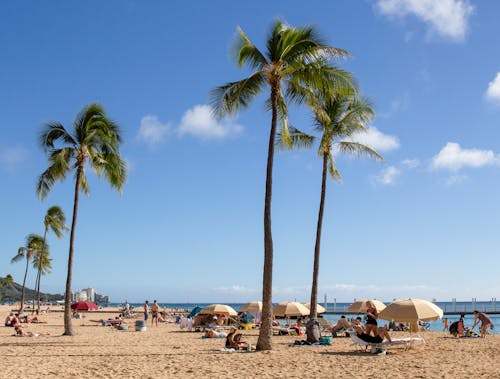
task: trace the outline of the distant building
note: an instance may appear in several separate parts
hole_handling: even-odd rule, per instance
[[[88,288],[78,291],[74,292],[72,295],[72,301],[76,302],[77,301],[91,301],[97,304],[108,304],[109,302],[109,296],[96,293],[94,289],[92,288]]]

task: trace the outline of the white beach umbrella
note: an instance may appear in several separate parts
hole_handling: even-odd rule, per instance
[[[232,307],[228,305],[218,304],[212,304],[200,310],[200,314],[219,315],[217,314],[224,315],[235,316],[238,314],[237,313]]]
[[[402,299],[393,302],[382,311],[380,312],[379,317],[382,319],[390,321],[405,322],[428,321],[437,320],[443,316],[443,311],[441,308],[429,301],[420,299]]]
[[[302,304],[298,302],[283,302],[278,304],[273,307],[273,312],[275,316],[286,317],[286,316],[290,317],[295,316],[302,316],[309,315],[310,313],[309,309]]]
[[[380,312],[387,307],[386,306],[385,304],[378,300],[372,299],[362,299],[364,300],[359,300],[355,302],[349,306],[348,311],[354,313],[365,313],[367,309],[367,302],[371,302],[374,306],[377,311]]]
[[[318,314],[325,313],[326,311],[326,309],[322,306],[319,304],[316,305],[316,310]],[[304,306],[308,309],[310,310],[310,303],[304,303]]]
[[[255,301],[244,304],[240,309],[240,310],[244,312],[257,313],[261,313],[262,311],[262,302],[260,301]]]

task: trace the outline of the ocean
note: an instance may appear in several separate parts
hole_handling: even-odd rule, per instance
[[[458,320],[460,316],[459,312],[471,312],[475,310],[486,313],[500,311],[500,304],[497,304],[496,301],[452,302],[443,302],[437,301],[434,303],[447,312],[452,312],[457,314],[444,315],[449,319],[449,325],[453,322]],[[323,315],[324,318],[334,323],[339,319],[342,313],[347,310],[351,303],[326,303],[328,304],[320,303],[320,305],[324,306],[328,312],[336,312],[339,314],[327,314]],[[169,309],[190,310],[196,306],[204,307],[212,303],[159,303],[160,307]],[[500,314],[490,314],[489,316],[496,328],[488,331],[493,334],[500,334]],[[442,320],[437,320],[430,323],[430,330],[439,331],[443,331],[443,324]],[[466,328],[471,327],[474,321],[474,317],[470,314],[466,314],[464,319]],[[245,303],[226,303],[239,312],[241,306]],[[134,307],[142,307],[144,303],[131,303],[130,305]],[[123,306],[123,303],[110,303],[109,306]],[[379,325],[384,325],[387,321],[379,320]],[[478,330],[476,325],[476,331]]]

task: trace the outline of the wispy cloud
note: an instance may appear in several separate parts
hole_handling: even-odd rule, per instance
[[[451,186],[462,183],[469,180],[469,177],[465,175],[452,175],[446,179],[445,183],[447,186]]]
[[[0,153],[0,162],[2,169],[11,174],[16,172],[20,167],[24,161],[28,158],[28,151],[22,147],[11,147],[3,149]]]
[[[218,121],[213,115],[211,107],[207,105],[197,105],[186,111],[183,116],[178,131],[180,136],[187,134],[196,137],[204,139],[220,139],[239,134],[242,130],[242,126],[231,122],[232,121]]]
[[[386,185],[394,185],[397,178],[401,175],[401,171],[397,168],[394,166],[390,166],[386,168],[385,168],[377,175],[373,177],[373,181],[375,184]]]
[[[493,80],[488,85],[488,87],[486,93],[486,98],[489,100],[498,104],[500,104],[500,72],[498,72]]]
[[[364,144],[373,148],[379,151],[389,151],[398,149],[400,146],[399,139],[394,136],[384,134],[375,127],[369,127],[367,132],[353,134],[350,140]]]
[[[390,118],[396,114],[407,109],[410,102],[410,96],[408,92],[406,92],[401,96],[392,100],[391,101],[387,110],[383,112],[377,113],[377,117],[379,118],[383,118],[385,119]]]
[[[474,168],[496,165],[500,164],[500,155],[495,153],[491,150],[467,149],[463,149],[458,143],[448,142],[440,151],[437,155],[432,158],[430,168],[437,170],[447,170],[455,172],[465,167]]]
[[[420,160],[418,159],[404,159],[401,163],[402,166],[408,169],[414,169],[420,166]]]
[[[464,40],[468,30],[468,25],[469,17],[474,13],[474,7],[466,0],[378,0],[376,4],[376,9],[382,14],[395,17],[403,18],[409,15],[413,15],[429,26],[429,33],[438,35],[449,40],[459,42]]]
[[[151,146],[155,146],[164,142],[171,131],[170,123],[161,123],[157,116],[153,115],[145,115],[141,120],[138,135],[138,139],[146,143]]]

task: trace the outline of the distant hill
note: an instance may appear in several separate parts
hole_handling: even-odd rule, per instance
[[[22,285],[15,283],[13,285],[5,287],[0,287],[0,301],[5,302],[21,301]],[[41,301],[50,301],[63,300],[64,296],[60,294],[51,294],[41,293],[40,297]],[[25,301],[33,300],[36,295],[36,291],[25,287]]]

